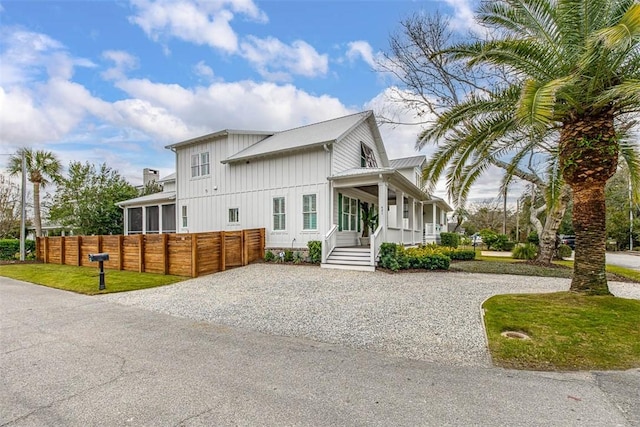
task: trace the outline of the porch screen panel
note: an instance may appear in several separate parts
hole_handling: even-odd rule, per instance
[[[159,206],[150,206],[146,208],[146,233],[159,233]]]
[[[142,208],[140,207],[138,208],[130,208],[126,211],[128,211],[128,234],[142,234]]]
[[[170,204],[168,205],[162,205],[162,227],[163,233],[176,233],[176,204]]]

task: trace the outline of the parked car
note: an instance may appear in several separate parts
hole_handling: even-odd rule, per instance
[[[471,236],[472,245],[473,244],[474,246],[478,246],[482,244],[483,243],[482,238],[479,234],[480,233],[476,233]]]
[[[561,235],[559,236],[560,240],[560,243],[566,245],[570,246],[572,250],[575,250],[575,235]]]

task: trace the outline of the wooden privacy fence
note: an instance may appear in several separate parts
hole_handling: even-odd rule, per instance
[[[109,269],[166,274],[193,277],[225,270],[231,267],[243,266],[253,261],[264,258],[265,236],[265,228],[234,231],[222,231],[201,233],[128,235],[53,237],[41,237],[36,239],[36,251],[37,259],[47,263],[81,266],[96,266],[96,262],[90,262],[87,256],[91,253],[109,252],[109,261],[104,262],[104,267]]]

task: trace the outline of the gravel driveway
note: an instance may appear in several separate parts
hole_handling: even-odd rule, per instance
[[[569,279],[441,272],[394,274],[322,269],[312,266],[298,266],[267,264],[254,264],[249,266],[186,281],[172,285],[138,291],[100,296],[105,300],[191,319],[259,331],[267,334],[300,337],[375,351],[379,351],[406,358],[431,361],[450,365],[491,366],[486,347],[480,307],[485,299],[495,294],[547,292],[568,290]],[[640,284],[610,283],[610,289],[618,296],[640,299]]]

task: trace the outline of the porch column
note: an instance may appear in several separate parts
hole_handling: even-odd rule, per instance
[[[142,234],[146,234],[146,206],[143,206],[142,209],[142,231],[141,229]]]
[[[400,191],[396,190],[396,207],[397,205],[396,214],[396,223],[399,229],[400,239],[400,243],[404,245],[404,193]]]
[[[415,244],[415,211],[416,207],[415,200],[414,198],[409,198],[409,208],[408,229],[410,230],[411,236],[411,245]]]
[[[128,235],[129,223],[129,208],[124,207],[124,226],[123,235]]]
[[[440,224],[445,225],[447,221],[446,220],[446,214],[444,210],[442,209],[441,208],[440,215]],[[446,232],[446,229],[445,230]]]
[[[435,202],[434,204],[433,202],[432,209],[432,231],[434,235],[437,235],[436,224],[437,219],[436,214],[437,211]]]
[[[378,210],[379,208],[378,217],[379,224],[382,228],[381,232],[382,234],[382,241],[385,242],[387,241],[387,228],[388,220],[387,222],[388,202],[388,184],[384,181],[380,181],[378,184]]]
[[[426,243],[424,237],[424,202],[420,202],[420,210],[419,221],[420,239],[422,244]]]

